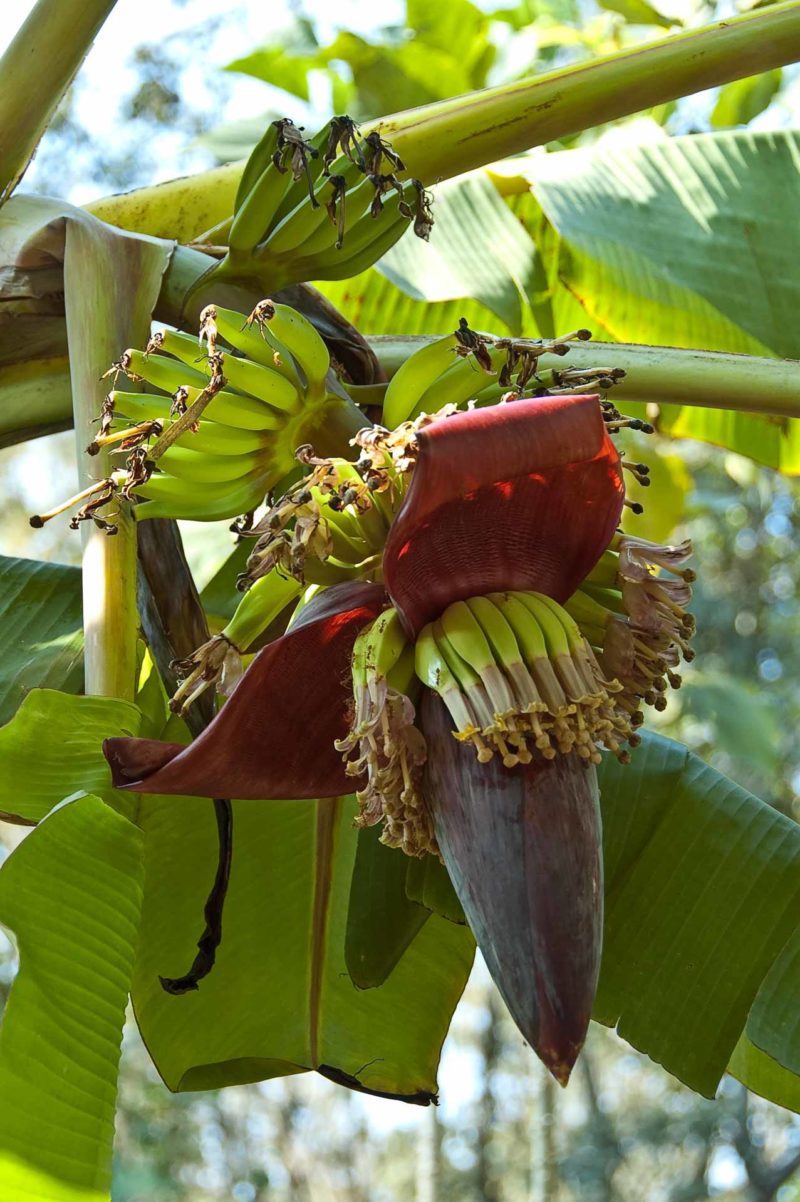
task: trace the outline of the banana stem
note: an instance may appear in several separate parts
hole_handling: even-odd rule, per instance
[[[620,368],[627,374],[615,384],[612,394],[613,400],[720,409],[763,416],[800,417],[800,362],[712,351],[622,343],[572,342],[566,359],[544,354],[540,360],[540,371],[569,368],[586,369],[599,367]],[[367,339],[387,373],[392,374],[413,352],[435,339],[430,336],[398,339],[384,338]]]
[[[0,60],[0,204],[10,195],[24,173],[56,107],[80,66],[101,26],[114,6],[116,0],[39,0]]]
[[[468,171],[499,159],[672,100],[796,61],[800,56],[800,0],[781,4],[624,50],[588,62],[480,92],[419,107],[374,123],[407,165],[409,172],[427,184]]]

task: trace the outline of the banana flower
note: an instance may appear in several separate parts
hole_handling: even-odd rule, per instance
[[[298,563],[298,547],[341,565],[342,530],[334,521],[347,509],[377,551],[306,603],[285,634],[259,651],[211,725],[188,747],[140,739],[112,738],[104,746],[116,786],[145,792],[259,799],[334,797],[358,789],[361,825],[383,824],[383,841],[415,856],[442,856],[473,932],[516,1023],[558,1081],[565,1084],[585,1038],[599,972],[603,899],[601,833],[595,768],[602,745],[624,760],[636,744],[641,702],[657,700],[688,634],[686,547],[665,549],[617,533],[625,498],[622,461],[609,433],[616,430],[596,395],[520,399],[408,421],[392,433],[377,427],[356,437],[362,456],[355,465],[303,456],[313,474],[270,512],[252,570],[313,572],[311,561]],[[307,506],[317,496],[319,520],[309,542]],[[653,574],[661,566],[681,578],[676,587]]]

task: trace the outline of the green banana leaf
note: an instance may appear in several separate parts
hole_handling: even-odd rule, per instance
[[[311,1069],[364,1088],[424,1101],[436,1092],[436,1066],[453,1010],[467,980],[475,945],[467,928],[431,914],[384,987],[359,992],[346,974],[345,947],[348,906],[357,841],[353,801],[234,802],[234,865],[224,918],[224,935],[216,966],[197,992],[179,998],[164,993],[158,977],[182,974],[192,959],[216,862],[217,836],[212,804],[202,799],[142,797],[133,815],[145,834],[145,896],[133,987],[134,1006],[146,1042],[165,1081],[172,1089],[201,1089]],[[135,706],[111,699],[72,697],[41,689],[30,694],[12,722],[0,730],[0,779],[9,784],[0,808],[19,822],[36,823],[67,793],[92,788],[118,807],[135,806],[135,797],[109,789],[109,771],[101,750],[103,737],[140,732],[142,718]],[[64,887],[64,875],[54,868],[46,892],[54,902]],[[175,719],[167,737],[182,738],[186,731]]]
[[[112,793],[110,772],[100,750],[104,737],[151,734],[142,727],[142,714],[136,706],[119,699],[75,696],[49,689],[34,689],[27,695],[12,720],[0,728],[0,779],[3,783],[0,799],[0,818],[30,826],[38,823],[68,794],[78,789],[107,796]]]
[[[421,1100],[433,1094],[439,1050],[471,965],[473,943],[467,929],[439,916],[447,908],[437,905],[382,986],[358,991],[346,971],[348,903],[357,846],[353,801],[234,802],[234,861],[218,963],[198,991],[178,998],[164,993],[157,978],[183,973],[192,958],[216,861],[216,831],[212,806],[202,799],[142,798],[136,815],[145,838],[145,891],[133,989],[137,1019],[159,1070],[171,1089],[196,1090],[311,1069],[360,1088]],[[800,919],[800,827],[711,769],[677,743],[647,734],[631,765],[622,767],[608,757],[601,769],[607,881],[605,949],[595,1016],[699,1092],[712,1095],[729,1062],[758,1090],[786,1105],[800,1056],[800,1029],[784,1020],[796,997]],[[98,735],[136,729],[133,706],[41,692],[31,696],[0,739],[0,775],[15,782],[16,805],[28,822],[40,817],[61,790],[91,786],[106,793],[107,777]],[[56,870],[48,886],[56,895],[63,886]],[[742,1038],[757,1048],[742,1063]]]
[[[786,315],[795,312],[800,298],[800,280],[794,267],[800,252],[800,235],[793,217],[800,199],[800,135],[791,132],[759,133],[739,131],[660,140],[636,147],[570,151],[529,160],[528,173],[535,196],[558,238],[549,247],[560,286],[584,306],[587,324],[613,339],[794,358],[800,355],[800,333]],[[800,472],[800,435],[794,421],[666,405],[659,426],[667,432],[727,446],[766,465],[793,474]]]
[[[784,950],[800,929],[800,827],[699,760],[680,744],[649,733],[626,767],[607,755],[600,770],[606,874],[606,917],[602,968],[594,1015],[698,1092],[712,1097],[747,1025],[747,1038],[764,1044],[777,1065],[794,1073],[800,1069],[800,1026],[781,1028],[783,1017],[796,1004],[798,961]],[[769,1074],[763,1073],[751,1087],[785,1105],[786,1089],[777,1097],[770,1093]]]
[[[521,334],[527,295],[534,285],[536,248],[527,232],[514,217],[485,173],[476,172],[457,180],[447,182],[436,188],[434,208],[435,221],[429,242],[418,248],[413,245],[415,239],[404,236],[380,261],[379,271],[408,295],[420,301],[445,301],[470,296],[488,309],[515,335]]]
[[[730,1073],[751,1091],[797,1113],[800,1113],[800,1077],[782,1065],[759,1048],[744,1033],[737,1044],[728,1067]]]
[[[0,556],[0,724],[8,722],[30,690],[37,687],[57,688],[69,692],[79,692],[83,684],[83,638],[80,568]]]
[[[386,981],[430,915],[430,911],[409,896],[407,882],[413,861],[399,849],[387,847],[380,842],[381,831],[379,825],[359,830],[350,890],[345,937],[345,960],[350,979],[360,989],[379,987]]]
[[[748,1018],[745,1035],[758,1049],[800,1078],[800,1015],[798,1011],[797,1000],[800,995],[800,932],[796,932],[772,967],[762,983]]]
[[[10,993],[0,1029],[0,1175],[3,1202],[102,1202],[109,1197],[116,1089],[121,1034],[138,931],[142,884],[142,832],[96,797],[81,794],[58,807],[9,857],[0,871],[0,921],[15,932],[20,952],[20,969]]]
[[[172,1090],[199,1090],[315,1069],[337,1081],[414,1101],[427,1101],[436,1093],[436,1070],[442,1043],[471,966],[475,944],[468,930],[432,914],[382,987],[358,990],[346,972],[345,945],[348,905],[357,840],[354,800],[234,802],[234,863],[225,907],[223,940],[213,971],[196,992],[177,997],[165,993],[157,978],[184,973],[193,955],[204,902],[216,865],[215,822],[210,802],[195,799],[143,797],[139,817],[145,835],[146,877],[141,936],[133,983],[133,1003],[142,1035],[165,1082]]]
[[[344,316],[366,335],[379,336],[389,332],[393,335],[440,335],[456,329],[462,315],[473,329],[493,330],[502,325],[492,311],[470,298],[442,301],[421,300],[407,294],[376,268],[370,269],[344,281],[315,281],[314,286],[328,298]]]
[[[531,191],[508,195],[506,202],[522,235],[537,248],[534,257],[522,256],[529,305],[520,309],[523,334],[551,336],[585,325],[605,340],[727,351],[772,357],[800,357],[800,335],[785,315],[797,310],[800,282],[793,266],[800,251],[800,238],[792,214],[800,201],[800,135],[789,132],[762,134],[740,131],[660,140],[636,147],[605,146],[525,157],[511,162]],[[452,237],[470,179],[453,181],[437,206],[448,236],[437,244],[435,260],[429,246],[407,238],[394,249],[390,276],[397,292],[380,279],[388,258],[356,280],[321,288],[368,333],[384,330],[412,334],[445,332],[461,309],[477,328],[493,328],[499,313],[513,330],[517,320],[505,302],[493,299],[484,285],[473,287],[471,279],[490,278],[505,260],[491,238]],[[661,407],[660,429],[677,437],[692,437],[730,448],[761,463],[794,475],[800,472],[800,435],[796,421],[785,418],[669,404]],[[434,268],[445,271],[450,297],[460,281],[463,301],[452,300],[437,310],[442,294]],[[481,299],[490,319],[471,314],[469,305]]]

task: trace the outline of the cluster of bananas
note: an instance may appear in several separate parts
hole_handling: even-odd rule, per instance
[[[455,723],[457,739],[474,745],[479,762],[486,762],[499,752],[506,767],[530,763],[534,755],[528,743],[546,759],[574,751],[587,762],[600,762],[599,743],[624,759],[628,758],[622,744],[638,742],[627,713],[615,704],[622,687],[619,682],[606,680],[589,643],[567,611],[550,597],[534,592],[508,592],[476,597],[450,605],[438,620],[422,629],[416,641],[416,671],[421,680],[441,696]]]
[[[246,279],[268,270],[274,289],[303,280],[349,278],[368,268],[390,249],[410,225],[419,237],[428,239],[432,225],[431,198],[419,180],[401,180],[405,165],[376,131],[363,138],[351,118],[335,117],[310,140],[288,118],[272,122],[246,164],[237,194],[232,220],[204,235],[202,241],[227,241],[227,254],[217,270],[218,277]]]
[[[387,387],[383,404],[384,424],[391,429],[429,413],[470,402],[478,405],[493,404],[502,398],[513,399],[521,396],[576,395],[608,391],[626,374],[622,369],[601,367],[589,369],[571,368],[540,370],[539,361],[544,355],[567,356],[572,342],[590,340],[591,331],[580,329],[554,339],[514,339],[473,331],[463,317],[456,332],[423,346],[401,364]],[[604,416],[614,414],[617,430],[628,425],[644,430],[647,424],[624,417],[611,406],[604,406]]]
[[[31,520],[36,526],[82,499],[87,499],[70,524],[91,519],[113,534],[115,527],[97,512],[118,494],[137,501],[136,518],[165,517],[211,521],[251,513],[263,500],[266,493],[296,468],[295,449],[316,435],[344,448],[365,419],[330,370],[329,352],[314,326],[292,308],[264,300],[247,316],[210,304],[201,315],[200,342],[186,334],[167,329],[154,335],[145,350],[127,349],[106,374],[115,381],[103,404],[98,434],[87,449],[92,455],[107,447],[126,455],[125,469],[54,510]],[[121,377],[150,386],[149,393],[126,391],[115,387]]]

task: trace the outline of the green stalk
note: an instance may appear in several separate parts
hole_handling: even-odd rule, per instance
[[[800,0],[795,0],[749,13],[532,78],[417,108],[375,123],[404,160],[411,174],[429,183],[474,169],[490,162],[672,100],[796,61],[800,56]]]
[[[585,63],[399,113],[364,126],[365,133],[378,128],[403,158],[410,174],[429,185],[534,147],[680,97],[781,66],[800,59],[800,0],[790,1],[628,49]],[[231,200],[245,163],[240,162],[172,184],[140,190],[92,203],[90,210],[111,224],[163,237],[194,236],[230,217]],[[180,185],[183,202],[176,217],[174,188]],[[197,192],[197,213],[193,214],[193,189]]]
[[[0,60],[0,204],[10,195],[23,175],[42,136],[58,104],[82,63],[97,33],[115,4],[115,0],[39,0]]]
[[[615,402],[622,401],[681,405],[741,412],[759,416],[800,417],[800,362],[728,353],[635,344],[592,342],[571,343],[568,357],[543,355],[539,361],[541,370],[575,368],[621,368],[627,375],[615,384],[611,396]],[[425,336],[381,337],[367,339],[390,377],[413,352],[436,339]]]

